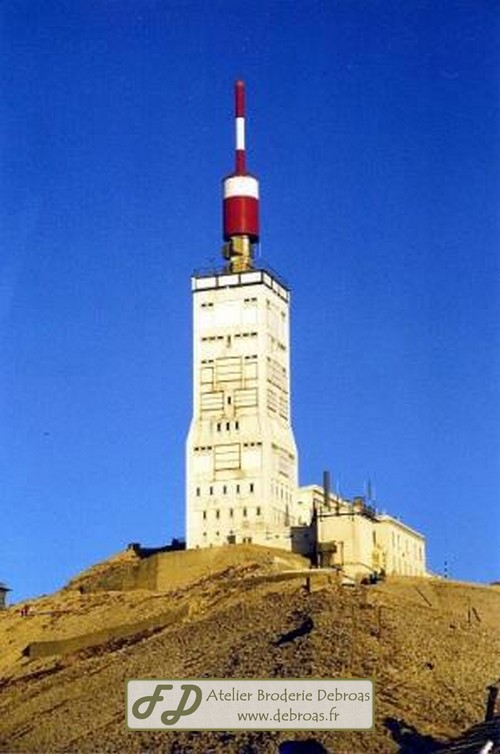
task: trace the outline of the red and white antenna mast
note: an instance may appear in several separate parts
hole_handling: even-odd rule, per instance
[[[235,272],[251,269],[253,265],[253,245],[259,241],[259,181],[246,170],[245,122],[245,86],[243,81],[236,81],[235,86],[235,171],[223,180],[223,232],[225,243],[223,250],[224,257],[228,262],[229,270]]]

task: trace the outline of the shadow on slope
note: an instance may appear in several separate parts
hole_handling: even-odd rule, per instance
[[[407,724],[402,720],[398,720],[389,716],[384,722],[385,726],[391,734],[394,741],[400,746],[399,750],[399,754],[434,754],[443,745],[431,736],[421,734],[412,726]]]
[[[308,740],[294,741],[287,741],[283,742],[279,745],[278,754],[329,754],[322,744],[315,739],[306,739]]]
[[[308,615],[302,622],[301,624],[294,629],[281,635],[274,643],[278,647],[295,640],[310,633],[314,627],[313,619]]]

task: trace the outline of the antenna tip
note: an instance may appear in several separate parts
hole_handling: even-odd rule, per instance
[[[235,83],[235,113],[236,117],[244,117],[245,113],[245,86],[243,80],[237,80]]]

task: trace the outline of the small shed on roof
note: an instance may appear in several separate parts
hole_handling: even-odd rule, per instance
[[[12,590],[6,586],[4,582],[0,582],[0,610],[5,609],[6,605],[6,599],[7,593]]]

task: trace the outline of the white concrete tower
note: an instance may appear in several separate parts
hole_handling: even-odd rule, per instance
[[[246,172],[244,84],[237,81],[235,89],[236,111],[236,169],[224,182],[224,268],[219,271],[195,275],[192,279],[193,305],[193,414],[186,447],[186,536],[188,548],[248,542],[290,549],[289,527],[294,523],[298,461],[290,414],[289,290],[272,271],[255,266],[252,248],[259,238],[258,215],[259,188],[257,179]]]

